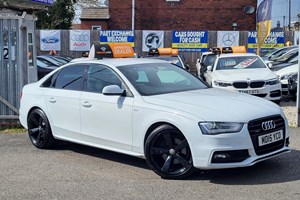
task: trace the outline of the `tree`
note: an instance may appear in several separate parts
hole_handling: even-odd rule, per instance
[[[77,1],[78,0],[56,0],[53,5],[53,6],[49,7],[48,10],[43,11],[39,11],[35,13],[38,19],[36,25],[38,30],[39,29],[69,29],[72,25],[72,21],[74,18],[75,14],[74,5]]]

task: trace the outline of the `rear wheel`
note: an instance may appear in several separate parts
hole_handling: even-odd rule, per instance
[[[194,168],[193,169],[192,157],[188,142],[184,136],[179,130],[172,126],[168,125],[162,125],[155,129],[149,136],[146,141],[145,148],[145,154],[148,166],[156,173],[163,178],[170,179],[177,179],[186,177],[192,173]]]
[[[35,109],[29,114],[28,121],[28,131],[29,137],[33,145],[41,149],[47,149],[53,147],[55,143],[55,140],[52,134],[51,128],[48,120],[44,112],[40,109]]]

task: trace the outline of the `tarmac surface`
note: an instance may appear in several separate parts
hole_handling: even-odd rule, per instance
[[[145,160],[108,151],[66,142],[62,142],[53,150],[40,150],[31,145],[27,134],[0,134],[0,199],[41,199],[45,200],[50,199],[144,199],[192,199],[235,200],[262,200],[266,199],[275,200],[300,200],[300,128],[291,128],[290,140],[292,152],[257,164],[251,167],[225,170],[198,171],[186,180],[166,180],[162,179],[149,169]]]

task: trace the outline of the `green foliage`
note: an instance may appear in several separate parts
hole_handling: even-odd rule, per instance
[[[68,29],[70,28],[72,24],[72,20],[73,20],[75,15],[74,6],[73,6],[76,2],[78,0],[56,0],[53,5],[48,8],[48,10],[43,11],[39,11],[35,13],[38,19],[36,25],[38,30],[39,29]]]

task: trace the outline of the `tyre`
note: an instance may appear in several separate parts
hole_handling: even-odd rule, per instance
[[[50,125],[48,119],[45,114],[41,109],[35,109],[29,114],[27,124],[28,122],[28,133],[32,144],[36,147],[42,149],[48,149],[54,146],[55,142],[55,138],[53,137]]]
[[[145,146],[145,154],[146,160],[148,165],[152,170],[163,178],[168,179],[180,179],[189,176],[194,170],[191,153],[188,142],[184,136],[179,130],[172,126],[165,124],[167,125],[162,125],[155,129],[149,136],[146,141]]]

